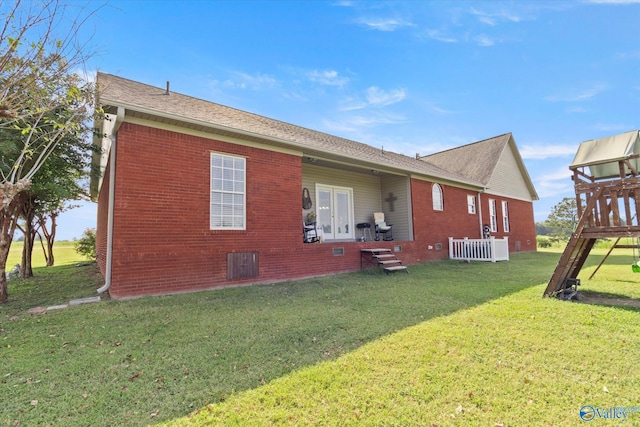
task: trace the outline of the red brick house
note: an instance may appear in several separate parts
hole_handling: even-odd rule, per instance
[[[98,202],[97,237],[98,264],[105,278],[105,287],[114,298],[174,293],[316,276],[358,270],[361,265],[361,248],[390,248],[405,265],[447,258],[448,237],[482,238],[484,223],[489,225],[495,237],[509,236],[509,251],[536,251],[533,203],[537,196],[511,133],[418,159],[216,104],[99,72],[97,82],[99,90],[98,101],[108,116],[96,126],[103,136],[96,141],[103,149],[93,157],[101,167],[100,177],[92,180],[92,195]],[[392,224],[393,241],[361,241],[364,230],[354,225],[373,222],[373,212],[384,212],[386,222]],[[318,243],[304,243],[303,222],[309,212],[316,213]]]

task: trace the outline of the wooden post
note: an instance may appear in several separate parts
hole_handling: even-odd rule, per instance
[[[449,259],[453,259],[454,258],[453,241],[453,237],[449,237]]]

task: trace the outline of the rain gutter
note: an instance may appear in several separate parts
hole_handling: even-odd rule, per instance
[[[121,124],[124,121],[125,111],[124,107],[118,107],[114,126],[109,137],[111,140],[110,152],[109,187],[109,196],[107,226],[107,239],[105,277],[105,284],[101,287],[97,289],[97,293],[104,293],[110,288],[111,284],[112,270],[113,248],[114,215],[115,193],[116,154],[117,142],[117,133]]]

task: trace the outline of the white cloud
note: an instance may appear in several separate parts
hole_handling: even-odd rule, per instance
[[[340,76],[338,72],[334,70],[312,70],[307,73],[307,78],[311,81],[325,85],[331,86],[342,87],[349,83],[350,79],[348,77]]]
[[[523,159],[542,159],[574,156],[577,149],[577,145],[564,145],[528,146],[524,145],[520,150],[520,153]]]
[[[375,86],[369,87],[366,92],[366,98],[369,105],[376,106],[385,106],[389,105],[394,104],[403,100],[406,96],[406,89],[393,89],[389,91],[385,91]]]
[[[556,182],[552,181],[548,182],[538,181],[534,180],[534,186],[538,195],[540,199],[550,197],[565,196],[573,191],[573,186],[571,182],[567,183],[561,182]]]
[[[356,22],[370,29],[387,32],[395,31],[404,27],[412,27],[416,26],[412,22],[394,18],[359,18]]]
[[[429,38],[438,41],[448,43],[455,43],[459,41],[456,37],[446,34],[440,30],[431,29],[427,29],[424,34]]]
[[[572,173],[569,168],[569,164],[565,164],[564,166],[552,172],[547,173],[537,178],[542,182],[546,182],[565,181],[572,185],[572,181],[571,179]]]
[[[356,126],[368,126],[382,124],[395,124],[400,123],[404,120],[400,116],[392,115],[385,115],[375,114],[377,115],[361,116],[355,116],[351,118],[350,122]]]
[[[367,115],[363,114],[352,115],[345,117],[343,117],[339,120],[323,120],[323,124],[324,128],[331,132],[348,133],[355,133],[359,135],[363,128],[371,127],[383,124],[397,124],[405,121],[405,117],[400,115],[389,113],[376,112]],[[358,141],[358,136],[351,136]]]
[[[437,104],[431,103],[433,104],[429,104],[428,108],[432,111],[441,114],[455,114],[455,111],[447,110],[436,105]]]
[[[470,12],[472,15],[476,16],[479,21],[487,25],[491,26],[495,26],[499,22],[520,22],[522,18],[508,11],[504,10],[498,11],[500,12],[491,13],[472,8]]]
[[[482,34],[475,37],[475,41],[476,41],[478,45],[485,47],[493,46],[496,42],[495,39],[483,34]]]
[[[341,101],[340,111],[348,111],[359,110],[371,107],[374,108],[378,108],[383,107],[397,103],[405,99],[407,95],[407,90],[403,88],[397,89],[393,89],[386,91],[381,89],[376,86],[372,86],[367,89],[364,94],[364,99],[357,97],[349,97]]]
[[[349,97],[340,101],[341,107],[339,107],[339,111],[351,111],[366,108],[368,104],[364,101],[358,98],[353,97]]]
[[[587,109],[581,106],[573,106],[571,107],[566,109],[565,111],[568,113],[584,113],[588,111]]]
[[[568,164],[565,167],[533,179],[535,188],[540,198],[551,197],[562,195],[565,195],[572,192],[574,188],[571,178],[571,172],[568,167]]]
[[[610,132],[622,132],[629,131],[630,129],[634,129],[637,127],[622,124],[618,123],[609,124],[605,123],[595,123],[593,127],[599,131]]]
[[[605,90],[608,86],[604,84],[596,84],[591,87],[582,89],[573,89],[567,92],[567,93],[551,95],[544,98],[546,100],[552,102],[577,102],[586,101],[594,97]]]
[[[308,98],[304,95],[298,92],[294,91],[284,91],[286,92],[282,92],[282,96],[286,99],[288,99],[297,102],[307,102]]]
[[[259,73],[252,75],[242,72],[232,72],[233,76],[222,81],[218,80],[214,80],[210,83],[214,86],[219,86],[230,89],[238,89],[242,90],[246,89],[255,90],[260,90],[272,87],[276,85],[277,81],[274,77]]]

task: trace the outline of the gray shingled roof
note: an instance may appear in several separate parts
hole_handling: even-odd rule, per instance
[[[166,94],[166,89],[151,86],[105,73],[98,73],[98,99],[101,106],[108,107],[124,107],[128,114],[141,114],[165,121],[169,120],[184,124],[197,125],[204,129],[219,130],[245,137],[249,136],[281,146],[298,149],[306,153],[325,153],[342,158],[346,161],[354,161],[391,168],[438,179],[456,182],[482,188],[481,182],[455,170],[426,161],[376,148],[362,143],[297,126],[262,116],[173,92]]]
[[[468,179],[482,184],[483,186],[487,185],[494,171],[504,149],[512,137],[512,133],[507,133],[495,137],[425,156],[420,159],[463,176]]]

